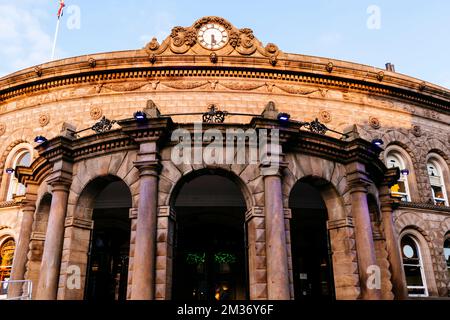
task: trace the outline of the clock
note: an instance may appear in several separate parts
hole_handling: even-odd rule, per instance
[[[227,30],[222,26],[218,24],[205,24],[198,32],[198,39],[200,44],[205,48],[211,50],[218,50],[224,47],[228,42],[229,38]]]

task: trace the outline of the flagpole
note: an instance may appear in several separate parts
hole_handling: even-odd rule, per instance
[[[56,47],[58,34],[60,25],[60,17],[58,17],[58,18],[55,34],[53,45],[52,53],[51,57],[51,61],[53,61],[55,56]]]

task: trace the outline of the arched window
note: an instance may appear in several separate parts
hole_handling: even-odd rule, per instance
[[[444,243],[444,254],[446,262],[449,278],[450,280],[450,233],[447,237],[447,238]]]
[[[3,281],[8,280],[11,272],[12,265],[15,248],[15,243],[13,239],[12,238],[5,241],[4,241],[2,245],[0,247],[0,281]]]
[[[434,204],[438,206],[447,206],[449,205],[446,192],[442,171],[442,170],[438,162],[434,160],[429,160],[427,164],[428,173],[431,187]]]
[[[20,166],[25,167],[29,167],[32,161],[32,157],[31,152],[27,149],[20,149],[14,156],[12,160],[10,169],[16,170],[15,169]],[[6,200],[9,201],[13,200],[16,197],[25,195],[26,190],[24,185],[20,184],[14,174],[12,173],[9,181],[7,197]]]
[[[420,249],[416,240],[411,236],[407,234],[401,240],[401,247],[403,263],[408,291],[409,296],[414,297],[419,297],[428,296],[428,292]]]
[[[388,154],[386,159],[388,168],[399,168],[401,171],[401,175],[398,183],[391,188],[391,192],[392,196],[396,197],[401,198],[402,201],[406,202],[410,202],[411,200],[408,181],[408,177],[409,171],[406,167],[405,162],[401,156],[396,152],[392,152]]]

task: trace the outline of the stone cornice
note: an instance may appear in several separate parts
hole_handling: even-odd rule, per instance
[[[336,72],[330,73],[324,70],[329,60],[317,58],[317,62],[300,62],[305,56],[298,60],[283,60],[275,67],[268,65],[266,58],[248,57],[235,57],[231,56],[223,57],[221,64],[212,66],[209,61],[209,56],[175,56],[165,59],[163,63],[153,66],[149,64],[146,57],[138,55],[140,51],[127,53],[131,55],[122,59],[114,57],[125,53],[116,53],[101,55],[105,59],[94,69],[86,65],[85,61],[74,62],[65,64],[65,60],[60,61],[58,66],[50,63],[42,67],[44,73],[43,77],[37,77],[32,69],[28,69],[4,78],[0,79],[0,102],[33,94],[43,93],[49,90],[83,84],[103,85],[120,81],[148,81],[177,80],[181,77],[185,80],[192,79],[231,78],[267,81],[278,83],[314,85],[329,88],[333,88],[343,91],[359,92],[403,100],[413,104],[440,112],[450,114],[450,90],[429,84],[423,89],[423,82],[393,73],[382,81],[377,80],[378,69],[357,65],[350,64],[342,68],[336,67]],[[302,94],[296,91],[288,90],[287,94]]]
[[[395,209],[412,208],[416,209],[420,209],[430,211],[436,211],[450,214],[450,207],[444,206],[437,206],[433,204],[425,203],[402,202],[401,202],[395,202],[394,205]]]

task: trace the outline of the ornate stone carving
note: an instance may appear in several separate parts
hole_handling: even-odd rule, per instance
[[[156,62],[157,58],[157,57],[153,52],[151,55],[150,53],[149,60],[151,64],[154,64]]]
[[[417,137],[421,137],[422,135],[422,130],[420,126],[416,125],[414,127],[413,125],[411,132],[412,130],[413,135]]]
[[[378,118],[374,117],[370,117],[369,120],[369,125],[374,129],[379,129],[381,128],[381,124]]]
[[[39,116],[39,120],[38,121],[40,126],[43,127],[47,126],[49,124],[50,120],[50,115],[48,113],[44,113]]]
[[[321,110],[323,111],[320,111],[319,116],[320,121],[324,123],[328,123],[332,122],[332,117],[331,113],[325,110]]]
[[[288,93],[292,94],[305,95],[309,95],[319,91],[318,89],[309,90],[305,90],[297,87],[296,86],[280,85],[276,85],[276,87]]]
[[[95,68],[97,64],[97,62],[94,58],[90,58],[88,61],[88,63],[91,68]]]
[[[206,81],[177,81],[173,82],[169,82],[163,83],[164,85],[170,88],[181,90],[189,90],[199,88],[204,86],[208,84],[210,82]]]
[[[216,63],[218,62],[218,57],[216,53],[214,52],[210,54],[210,61],[215,64]]]
[[[332,72],[334,68],[334,64],[331,62],[329,62],[326,66],[326,70],[330,73]]]
[[[41,77],[43,73],[42,69],[38,66],[37,65],[34,69],[35,74],[39,77]]]
[[[419,85],[419,89],[420,91],[424,91],[425,90],[427,85],[425,81],[421,82],[421,84]]]
[[[274,66],[276,66],[278,62],[278,61],[277,57],[273,55],[274,56],[271,56],[269,60],[271,65]]]
[[[6,125],[4,123],[0,123],[0,136],[3,136],[5,134],[6,130]]]
[[[208,52],[210,50],[202,47],[198,39],[198,31],[206,24],[218,24],[222,26],[227,30],[229,38],[227,43],[224,47],[217,50],[219,55],[230,55],[234,50],[242,55],[251,55],[256,52],[274,61],[277,60],[271,57],[278,57],[280,53],[279,48],[274,43],[269,43],[264,47],[255,37],[252,30],[248,28],[238,29],[233,26],[229,22],[222,18],[213,16],[201,18],[189,27],[184,27],[178,26],[172,29],[170,36],[160,45],[154,37],[144,48],[149,57],[153,55],[180,54],[184,54],[192,49],[192,53],[196,54]]]
[[[90,108],[90,116],[92,120],[98,120],[102,117],[103,113],[102,109],[100,107],[94,106]]]
[[[269,84],[265,84],[248,82],[236,82],[232,81],[222,82],[221,80],[221,86],[231,90],[237,90],[250,91],[258,89]]]
[[[381,81],[379,82],[383,81],[384,77],[385,77],[385,73],[383,71],[379,71],[381,72],[378,72],[377,77],[378,81]]]
[[[126,83],[110,84],[103,84],[103,88],[104,88],[117,92],[124,92],[135,91],[142,88],[143,87],[149,83],[147,82],[124,82]]]

